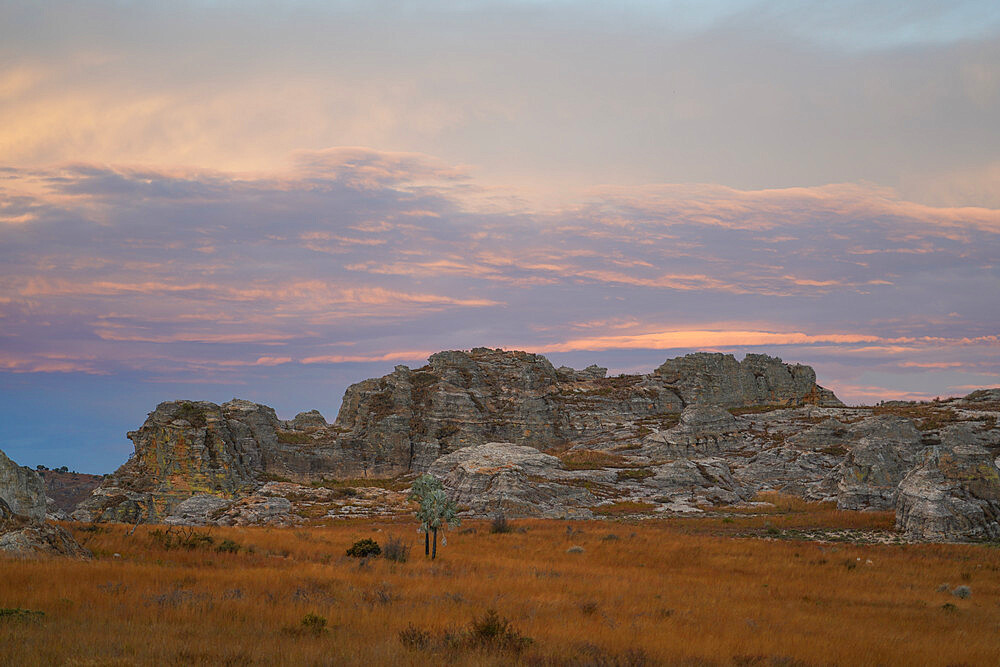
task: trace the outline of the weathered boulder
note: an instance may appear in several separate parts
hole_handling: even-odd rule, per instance
[[[4,500],[15,514],[23,515],[36,520],[44,520],[46,513],[46,498],[44,482],[36,472],[26,467],[17,465],[0,450],[0,500]]]
[[[696,404],[685,408],[681,414],[679,422],[675,427],[648,436],[642,441],[643,453],[653,458],[703,456],[718,451],[725,442],[734,438],[739,430],[739,425],[733,415],[728,411],[717,406]]]
[[[461,449],[440,458],[431,467],[430,474],[441,479],[449,494],[458,504],[467,506],[472,514],[479,516],[490,516],[501,514],[511,517],[536,516],[551,518],[588,517],[590,513],[585,507],[596,504],[597,500],[588,490],[567,484],[573,478],[562,470],[562,465],[558,458],[540,452],[534,448],[507,443],[487,443]]]
[[[170,515],[163,520],[165,524],[191,526],[214,524],[218,516],[233,504],[232,500],[206,494],[197,494],[181,502],[174,507]]]
[[[19,527],[8,530],[0,527],[0,552],[21,557],[48,556],[65,556],[83,558],[88,558],[92,556],[91,552],[79,544],[68,531],[57,525],[39,521],[30,521]]]
[[[841,455],[846,454],[848,446],[854,441],[851,435],[850,427],[837,419],[830,417],[786,439],[788,445],[800,449],[824,451],[832,455]]]
[[[868,417],[850,429],[852,437],[858,438],[840,465],[837,502],[839,509],[856,510],[892,510],[895,506],[897,487],[902,479],[916,464],[924,449],[920,433],[910,419],[889,415]]]
[[[281,497],[271,497],[254,495],[239,499],[218,515],[214,522],[220,525],[236,526],[253,525],[264,525],[289,526],[301,524],[301,518],[291,514],[292,504],[288,499]]]
[[[52,556],[65,556],[90,557],[91,553],[77,543],[70,533],[59,526],[17,513],[0,497],[0,552],[19,557]]]
[[[968,426],[960,424],[942,430],[941,444],[929,448],[919,465],[907,474],[900,484],[896,504],[896,527],[910,539],[944,541],[1000,538],[1000,458],[996,453],[977,443],[978,439]]]
[[[730,505],[749,500],[754,494],[734,478],[726,461],[720,458],[709,457],[696,459],[679,459],[654,467],[655,474],[642,483],[656,490],[660,495],[669,497],[668,503],[676,509],[683,504],[695,506],[700,505]]]
[[[779,491],[786,494],[801,496],[813,501],[834,501],[838,496],[837,481],[834,474],[843,459],[842,455],[834,454],[788,446],[774,446],[762,450],[746,459],[734,472],[734,476],[745,486],[756,491]]]

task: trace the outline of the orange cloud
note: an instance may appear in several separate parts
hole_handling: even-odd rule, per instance
[[[331,364],[341,363],[364,362],[401,361],[418,361],[425,360],[437,351],[400,351],[381,354],[361,355],[327,355],[308,357],[301,360],[302,364],[316,364],[320,363]]]

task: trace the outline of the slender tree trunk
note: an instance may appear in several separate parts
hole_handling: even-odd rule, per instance
[[[425,556],[430,556],[430,535],[429,531],[425,531]]]
[[[437,538],[437,529],[436,526],[433,530],[433,541],[432,560],[436,558]]]

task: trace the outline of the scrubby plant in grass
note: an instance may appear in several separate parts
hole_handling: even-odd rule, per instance
[[[45,616],[44,611],[18,608],[0,608],[0,622],[5,621],[39,621]]]
[[[498,513],[492,520],[490,528],[490,532],[496,534],[503,534],[512,532],[513,529],[509,521],[503,513]]]
[[[380,555],[382,550],[378,543],[374,540],[370,538],[365,538],[355,542],[347,551],[346,555],[351,557],[362,558],[376,557]]]
[[[500,616],[496,610],[491,608],[482,617],[474,619],[470,624],[468,635],[469,642],[474,646],[483,650],[494,652],[510,652],[519,653],[525,648],[532,643],[532,639],[524,636],[512,626],[508,620]]]
[[[301,633],[317,636],[324,634],[328,632],[327,625],[328,622],[326,618],[320,615],[312,613],[307,613],[301,620],[299,628]]]
[[[428,631],[418,627],[411,622],[405,629],[399,632],[398,636],[401,643],[407,648],[417,650],[423,650],[429,647],[431,640],[431,635]]]
[[[226,553],[237,553],[241,550],[241,546],[233,540],[226,538],[216,547],[216,551]]]
[[[403,540],[397,537],[390,537],[386,544],[382,554],[385,559],[395,562],[403,563],[407,561],[410,548]]]
[[[199,548],[206,548],[214,544],[214,538],[206,532],[201,532],[193,527],[177,527],[171,526],[165,530],[161,529],[155,529],[149,533],[153,541],[166,550],[181,548],[192,550]]]

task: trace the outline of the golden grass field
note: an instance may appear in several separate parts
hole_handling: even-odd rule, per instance
[[[469,522],[448,534],[435,562],[427,561],[413,521],[343,520],[324,526],[294,529],[242,528],[199,529],[214,541],[191,548],[163,548],[150,526],[98,525],[66,524],[95,554],[94,560],[0,560],[0,608],[40,611],[45,615],[9,611],[0,616],[0,663],[7,665],[238,665],[261,664],[326,665],[520,664],[535,665],[866,665],[1000,665],[1000,549],[987,545],[926,545],[831,543],[789,539],[797,528],[886,532],[892,525],[891,513],[841,513],[830,507],[780,499],[770,513],[691,519],[574,521],[516,520],[513,533],[491,534],[489,522]],[[408,562],[349,558],[344,552],[356,540],[370,536],[382,544],[392,535],[413,544]],[[493,608],[529,643],[492,643],[468,629]],[[217,550],[225,539],[239,544],[239,552]],[[962,584],[972,590],[966,599],[949,592]]]

